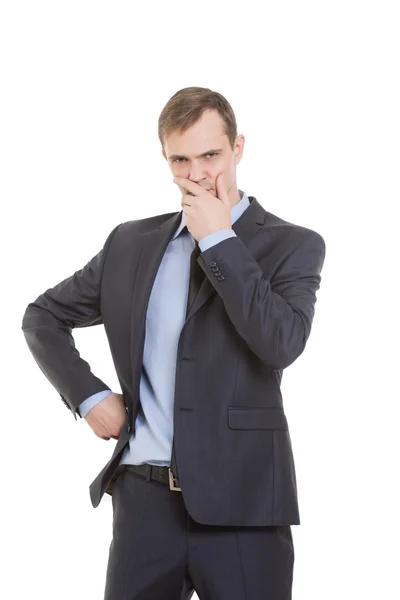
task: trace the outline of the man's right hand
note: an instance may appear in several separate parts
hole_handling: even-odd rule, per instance
[[[105,440],[114,439],[118,439],[121,429],[126,420],[127,412],[126,406],[123,399],[123,395],[118,393],[111,393],[93,407],[84,417],[87,422],[97,436]]]

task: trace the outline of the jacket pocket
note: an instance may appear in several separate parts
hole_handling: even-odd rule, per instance
[[[232,429],[271,429],[288,430],[288,425],[286,416],[282,408],[276,407],[236,407],[228,407],[228,426]]]

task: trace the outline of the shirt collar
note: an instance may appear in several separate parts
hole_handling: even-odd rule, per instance
[[[232,224],[238,219],[250,203],[248,197],[244,191],[238,190],[241,200],[237,203],[231,207],[231,218]],[[182,210],[182,215],[180,223],[175,233],[171,239],[175,239],[180,233],[185,226],[185,214]]]

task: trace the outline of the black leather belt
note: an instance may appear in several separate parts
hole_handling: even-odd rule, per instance
[[[163,484],[168,485],[171,491],[181,491],[177,477],[172,474],[170,467],[153,465],[146,463],[141,465],[119,464],[106,491],[107,493],[112,494],[113,483],[122,472],[131,472],[142,477],[147,481],[153,480]]]

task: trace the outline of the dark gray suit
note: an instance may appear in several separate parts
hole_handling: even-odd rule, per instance
[[[177,355],[174,412],[174,444],[183,501],[191,518],[199,524],[219,526],[284,526],[300,523],[294,462],[289,431],[280,389],[282,373],[303,351],[310,333],[325,254],[325,242],[318,232],[288,222],[266,211],[254,197],[249,196],[250,205],[232,227],[238,236],[224,240],[202,253],[198,260],[204,272],[204,280],[181,332]],[[27,307],[22,326],[28,345],[38,364],[76,418],[76,409],[83,400],[108,386],[91,372],[89,365],[79,356],[71,334],[71,329],[103,323],[127,409],[127,417],[111,458],[90,486],[91,501],[96,508],[110,484],[124,449],[134,429],[139,403],[139,385],[144,342],[146,308],[154,280],[165,249],[181,218],[181,211],[119,224],[109,235],[101,252],[79,271],[41,296]]]

